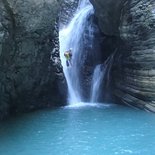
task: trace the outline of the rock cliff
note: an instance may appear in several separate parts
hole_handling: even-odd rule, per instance
[[[115,36],[122,40],[116,48],[116,51],[110,74],[110,89],[111,95],[123,103],[134,106],[151,111],[155,112],[155,50],[155,0],[117,0],[119,1],[111,0],[106,1],[104,0],[91,0],[94,6],[96,11],[96,15],[98,19],[100,28],[101,28],[102,32],[110,36]]]
[[[5,116],[12,112],[18,112],[36,109],[41,107],[62,105],[65,101],[65,97],[64,93],[66,90],[66,86],[65,79],[63,73],[59,56],[58,24],[57,23],[59,8],[59,3],[55,0],[1,0],[0,3],[0,118]]]

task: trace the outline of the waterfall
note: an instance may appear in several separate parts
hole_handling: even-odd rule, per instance
[[[85,25],[88,18],[88,17],[94,13],[93,7],[89,0],[80,0],[79,3],[79,5],[75,14],[69,25],[68,25],[60,30],[59,34],[60,48],[60,55],[62,63],[65,76],[67,81],[69,94],[68,98],[68,102],[71,104],[75,104],[81,102],[82,102],[81,86],[80,75],[80,68],[82,67],[83,63],[82,59],[83,57],[83,43],[82,39],[81,39],[84,32]],[[72,49],[72,65],[68,67],[66,65],[66,61],[64,56],[64,52],[70,49],[71,47]]]
[[[103,91],[104,90],[106,90],[109,86],[110,78],[110,74],[114,60],[114,57],[116,53],[117,49],[116,49],[113,54],[110,55],[104,63],[105,64],[100,64],[95,67],[92,80],[91,87],[91,100],[89,100],[93,103],[97,103],[99,101],[100,97],[100,95],[104,96],[105,95]],[[101,94],[101,89],[102,91],[103,94]]]
[[[104,78],[104,75],[106,68],[104,65],[97,65],[94,70],[92,81],[91,96],[91,101],[92,103],[97,102],[98,102],[98,101],[100,94],[100,86]]]

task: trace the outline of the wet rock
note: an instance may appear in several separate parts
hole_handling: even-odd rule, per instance
[[[105,34],[110,35],[115,35],[123,41],[118,45],[111,71],[111,79],[109,87],[111,88],[111,92],[112,96],[120,102],[137,107],[155,112],[154,108],[155,102],[155,85],[154,87],[155,79],[154,71],[155,69],[154,55],[155,47],[155,10],[154,12],[155,4],[155,0],[121,0],[117,1],[117,3],[113,0],[106,2],[102,0],[92,0],[96,10],[96,15],[98,18],[100,27]],[[100,5],[108,8],[106,9],[101,9]],[[108,18],[108,15],[111,15],[111,18]],[[106,7],[109,5],[111,7]]]
[[[90,93],[92,81],[92,78],[95,67],[97,64],[101,64],[102,60],[101,51],[101,44],[103,40],[103,36],[100,34],[101,32],[96,23],[96,19],[95,18],[93,13],[88,19],[85,24],[84,32],[82,36],[82,39],[83,47],[80,48],[83,50],[83,54],[81,58],[81,61],[83,64],[81,68],[81,75],[82,87],[81,85],[83,92],[82,92],[84,100],[88,102],[89,102],[90,98]]]
[[[65,97],[66,85],[59,56],[58,24],[57,20],[58,18],[59,5],[57,1],[53,0],[24,0],[26,1],[18,0],[2,0],[0,3],[0,117],[4,117],[10,113],[26,111],[31,110],[38,108],[50,106],[57,106],[65,104]]]
[[[98,21],[99,26],[104,34],[106,35],[113,36],[118,36],[119,34],[119,29],[118,29],[120,22],[121,13],[125,0],[118,0],[117,2],[113,0],[107,0],[109,1],[103,0],[90,0],[94,6],[96,15],[99,20]]]

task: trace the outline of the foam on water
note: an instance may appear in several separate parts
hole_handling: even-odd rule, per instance
[[[96,103],[89,103],[83,102],[79,102],[77,103],[73,103],[75,104],[68,105],[63,108],[68,109],[74,109],[88,107],[92,107],[103,108],[107,108],[111,106],[114,106],[114,104],[110,104]]]

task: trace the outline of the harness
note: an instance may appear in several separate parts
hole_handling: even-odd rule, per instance
[[[67,60],[71,59],[70,58],[70,54],[69,53],[65,53],[64,55]]]

